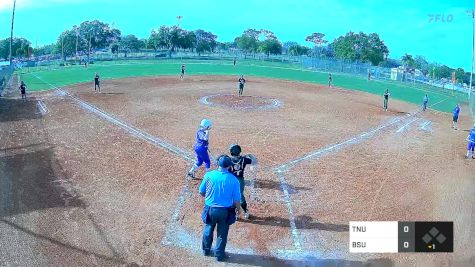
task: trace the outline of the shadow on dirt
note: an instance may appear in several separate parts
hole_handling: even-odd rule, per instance
[[[0,217],[26,213],[33,211],[57,207],[84,207],[84,204],[79,200],[78,195],[67,183],[63,178],[56,175],[58,166],[54,166],[55,162],[54,153],[52,148],[43,148],[38,150],[10,155],[0,157]]]
[[[268,256],[240,254],[228,253],[226,261],[227,263],[231,263],[252,266],[289,266],[328,267],[338,267],[342,266],[361,267],[389,267],[394,266],[394,262],[389,259],[382,258],[376,259],[371,259],[367,261],[352,261],[336,259],[319,259],[308,257],[304,260],[286,260]]]
[[[38,239],[48,241],[56,245],[69,249],[73,250],[87,256],[91,256],[92,255],[98,258],[118,264],[125,264],[126,262],[115,257],[110,257],[92,252],[82,249],[66,243],[57,240],[47,236],[36,233],[24,227],[5,219],[0,218],[0,222],[4,223],[19,231],[32,236]]]
[[[323,231],[342,232],[349,232],[349,225],[339,224],[322,223],[313,221],[313,218],[309,216],[303,215],[304,216],[299,216],[295,218],[295,224],[298,229],[315,229]],[[274,216],[260,217],[252,215],[249,220],[243,220],[240,222],[260,225],[264,225],[284,227],[290,227],[290,222],[288,218],[282,218]]]
[[[269,189],[273,189],[277,190],[282,191],[281,184],[279,181],[267,180],[262,180],[260,179],[255,181],[255,186],[256,188]],[[311,188],[306,187],[294,186],[288,183],[287,187],[290,194],[294,194],[300,191],[312,190],[311,189]],[[246,181],[246,185],[247,185],[251,182]]]
[[[0,98],[0,122],[16,121],[25,120],[37,119],[41,117],[41,115],[38,111],[37,106],[37,102],[34,98],[30,98],[26,101],[19,99],[14,99]]]

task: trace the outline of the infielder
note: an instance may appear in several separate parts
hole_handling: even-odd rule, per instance
[[[241,157],[241,148],[238,144],[234,144],[229,147],[231,157],[232,165],[231,172],[235,175],[239,182],[241,195],[240,202],[241,206],[244,211],[244,218],[249,219],[250,214],[247,207],[247,203],[244,194],[245,183],[244,176],[244,171],[246,166],[250,164],[255,166],[258,162],[255,156],[251,154],[246,155]]]
[[[474,154],[475,146],[475,123],[469,134],[467,138],[468,144],[468,148],[467,153],[465,157],[467,160],[469,157],[471,153],[472,160],[473,159],[475,159],[475,152]]]
[[[21,97],[23,101],[26,101],[27,97],[26,99],[26,85],[23,80],[22,82],[21,80],[21,84],[19,88],[21,93]]]
[[[452,128],[456,130],[458,129],[458,119],[460,111],[461,110],[459,104],[457,104],[453,111],[453,123]]]
[[[181,72],[180,79],[183,79],[185,74],[185,64],[182,64],[181,67]]]
[[[426,93],[423,99],[422,111],[426,111],[429,100],[429,99],[427,94]]]
[[[197,158],[196,162],[189,171],[188,174],[191,178],[195,178],[194,174],[197,169],[205,162],[206,173],[210,170],[211,165],[210,158],[208,153],[209,137],[209,131],[212,126],[212,122],[207,119],[203,119],[200,124],[200,126],[195,136],[195,141],[194,148]]]
[[[328,81],[328,85],[331,89],[333,81],[332,76],[331,72],[330,74],[329,72]]]
[[[21,99],[24,101],[26,101],[26,85],[24,81],[21,81],[20,88],[21,95]]]
[[[385,107],[383,107],[386,112],[388,108],[388,104],[389,96],[390,96],[389,89],[385,89],[387,90],[385,91],[383,97],[384,95],[384,101],[383,106]]]
[[[99,73],[95,73],[94,82],[95,92],[98,89],[99,92],[101,92],[100,85],[100,78],[98,74]]]
[[[241,75],[238,81],[239,83],[239,90],[238,95],[241,96],[242,96],[244,88],[244,86],[246,82],[246,81],[243,77],[243,75]]]

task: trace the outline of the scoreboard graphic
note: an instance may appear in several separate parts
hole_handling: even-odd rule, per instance
[[[453,222],[427,222],[422,221],[412,222],[384,221],[352,221],[349,228],[350,233],[349,244],[349,249],[351,253],[389,253],[412,252],[453,252]]]

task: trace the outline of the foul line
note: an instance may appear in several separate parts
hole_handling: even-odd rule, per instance
[[[421,129],[425,130],[425,126],[426,128],[430,123],[431,125],[432,121],[428,121],[422,125],[421,128]]]
[[[361,134],[357,136],[342,142],[328,146],[318,150],[299,158],[297,158],[287,163],[281,165],[274,170],[277,172],[283,172],[288,170],[292,168],[301,162],[317,158],[321,156],[330,151],[335,150],[347,145],[359,142],[369,137],[373,134],[383,129],[391,126],[409,117],[404,118],[397,118],[391,122],[380,126],[370,131]],[[409,115],[414,116],[415,114]]]
[[[161,139],[139,129],[133,126],[129,125],[125,122],[118,119],[108,113],[89,103],[57,87],[50,83],[45,81],[33,73],[31,74],[41,81],[44,82],[57,90],[62,95],[67,95],[79,104],[83,108],[101,117],[125,130],[134,136],[149,142],[153,144],[161,147],[175,154],[188,161],[193,161],[190,153],[176,146]]]

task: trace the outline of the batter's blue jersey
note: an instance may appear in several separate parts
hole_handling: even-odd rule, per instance
[[[458,117],[460,112],[460,107],[457,106],[454,110],[453,112],[453,116],[456,117]]]
[[[473,128],[472,128],[469,135],[469,139],[471,142],[475,142],[475,127]]]
[[[195,149],[200,148],[206,149],[208,148],[209,140],[209,133],[208,131],[203,129],[199,129],[196,134],[196,138],[194,147]]]

